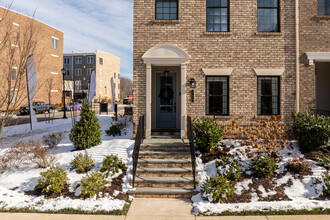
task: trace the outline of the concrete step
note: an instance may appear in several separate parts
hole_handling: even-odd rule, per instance
[[[165,188],[145,187],[140,187],[142,188],[138,188],[134,191],[127,192],[129,193],[129,194],[134,196],[135,197],[156,197],[175,198],[189,198],[198,193],[197,192],[197,191],[192,188],[173,187],[169,188]]]
[[[160,167],[158,168],[173,167],[181,168],[186,167],[190,167],[192,166],[191,161],[191,159],[140,159],[139,158],[138,163],[141,167],[148,167],[153,168]]]
[[[141,177],[148,177],[152,176],[157,177],[190,177],[193,175],[192,170],[192,168],[154,168],[142,167],[138,167],[136,171],[136,176]]]
[[[190,152],[182,151],[140,151],[139,154],[139,160],[140,158],[157,159],[187,159],[191,158]]]
[[[193,177],[136,177],[135,180],[135,187],[154,187],[158,188],[163,187],[189,187],[193,188],[194,185],[193,181]]]
[[[170,144],[141,144],[140,151],[183,151],[190,152],[190,148],[189,145],[185,144],[174,144],[168,143]]]

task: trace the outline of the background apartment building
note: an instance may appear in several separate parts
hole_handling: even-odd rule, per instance
[[[87,97],[89,86],[90,78],[91,74],[94,69],[96,70],[96,98],[101,99],[112,99],[111,82],[112,76],[114,80],[115,92],[115,96],[116,100],[120,100],[120,58],[108,53],[99,50],[95,50],[97,51],[93,53],[84,53],[74,52],[70,54],[64,54],[63,59],[63,68],[66,69],[65,82],[66,88],[65,88],[67,96],[74,97],[75,100],[79,99],[83,99]]]
[[[26,60],[29,55],[34,55],[37,77],[37,86],[34,101],[43,101],[54,104],[62,102],[62,76],[61,71],[63,58],[63,32],[32,18],[10,10],[0,7],[0,46],[1,50],[0,57],[0,65],[1,89],[7,89],[8,85],[12,88],[16,83],[22,84],[13,91],[13,98],[12,102],[19,102],[19,106],[27,104],[26,74]],[[7,72],[11,73],[11,82],[7,81]],[[18,74],[24,71],[24,76]]]
[[[286,121],[291,121],[291,112],[309,110],[313,108],[322,108],[329,112],[328,103],[330,99],[329,88],[329,75],[330,49],[329,45],[330,21],[330,3],[326,0],[296,1],[272,0],[234,1],[220,0],[135,0],[134,6],[134,121],[136,126],[140,115],[146,115],[146,136],[151,135],[153,131],[178,131],[181,137],[186,137],[186,115],[194,118],[209,117],[228,123],[233,120],[248,121],[259,119],[272,115],[283,115]]]

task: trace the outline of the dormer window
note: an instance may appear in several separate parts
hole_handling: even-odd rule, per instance
[[[156,0],[155,3],[155,16],[156,20],[177,20],[178,18],[178,0]]]

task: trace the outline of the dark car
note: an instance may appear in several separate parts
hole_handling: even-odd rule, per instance
[[[130,102],[128,98],[124,98],[126,99],[123,99],[123,104],[130,104]]]

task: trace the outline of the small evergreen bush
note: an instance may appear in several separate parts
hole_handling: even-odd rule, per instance
[[[99,171],[104,172],[108,172],[106,173],[107,177],[110,173],[111,176],[119,172],[119,169],[123,170],[121,171],[126,171],[127,169],[127,167],[117,156],[113,155],[107,155],[103,161],[103,164],[101,170]]]
[[[42,177],[38,180],[38,184],[35,186],[35,190],[40,191],[44,193],[49,195],[54,193],[55,194],[61,194],[63,190],[64,189],[69,185],[68,181],[69,181],[67,174],[65,170],[58,167],[57,167],[52,166],[49,170],[40,173]]]
[[[295,137],[297,138],[299,143],[299,147],[303,150],[308,151],[317,150],[324,146],[329,145],[330,135],[330,117],[324,117],[316,115],[309,113],[305,114],[299,113],[293,113],[292,115],[294,120],[293,129]]]
[[[322,153],[320,157],[317,158],[318,163],[322,166],[324,167],[328,170],[330,170],[330,154],[328,153],[329,154],[324,154]]]
[[[124,128],[124,124],[120,123],[115,124],[111,125],[111,127],[107,130],[105,131],[108,136],[120,136],[122,135],[122,131]]]
[[[70,170],[72,170],[76,169],[76,172],[79,173],[85,173],[89,171],[93,168],[95,164],[93,159],[89,156],[86,154],[79,153],[79,154],[74,157],[73,161],[70,162],[71,167]]]
[[[94,197],[98,191],[102,190],[108,183],[109,185],[109,181],[106,180],[106,175],[103,174],[99,172],[92,172],[91,174],[86,176],[87,177],[82,177],[81,183],[76,186],[77,189],[80,186],[81,191],[80,196],[85,197]]]
[[[242,169],[242,167],[238,160],[227,156],[224,156],[219,158],[221,159],[216,161],[216,166],[218,169],[218,173],[221,175],[225,176],[227,179],[232,180],[237,179],[240,177]]]
[[[74,146],[77,150],[81,150],[93,147],[94,146],[101,144],[101,139],[102,133],[100,125],[98,119],[95,114],[92,110],[90,105],[84,100],[82,104],[81,112],[80,117],[81,115],[80,121],[74,125],[69,136],[71,141],[73,142]]]
[[[194,119],[192,124],[194,132],[194,141],[195,139],[197,145],[202,152],[209,152],[216,147],[217,147],[218,143],[222,140],[222,137],[223,127],[221,127],[216,123],[215,119],[211,120],[208,119],[204,120]]]
[[[330,196],[330,177],[329,173],[325,173],[323,177],[323,182],[324,184],[323,189],[322,193],[323,191],[323,196]]]
[[[235,190],[234,189],[234,188],[224,176],[217,174],[207,179],[206,180],[202,185],[201,188],[201,192],[202,198],[211,202],[217,203],[218,202],[223,203],[227,201],[229,196],[233,194]]]
[[[270,176],[273,174],[277,167],[275,161],[272,157],[263,155],[258,155],[252,160],[252,164],[250,168],[251,170],[254,174],[255,175],[259,177]]]
[[[47,145],[51,148],[53,148],[57,146],[64,138],[67,132],[68,131],[63,131],[65,132],[57,132],[51,133],[47,135],[43,136],[43,143]]]

